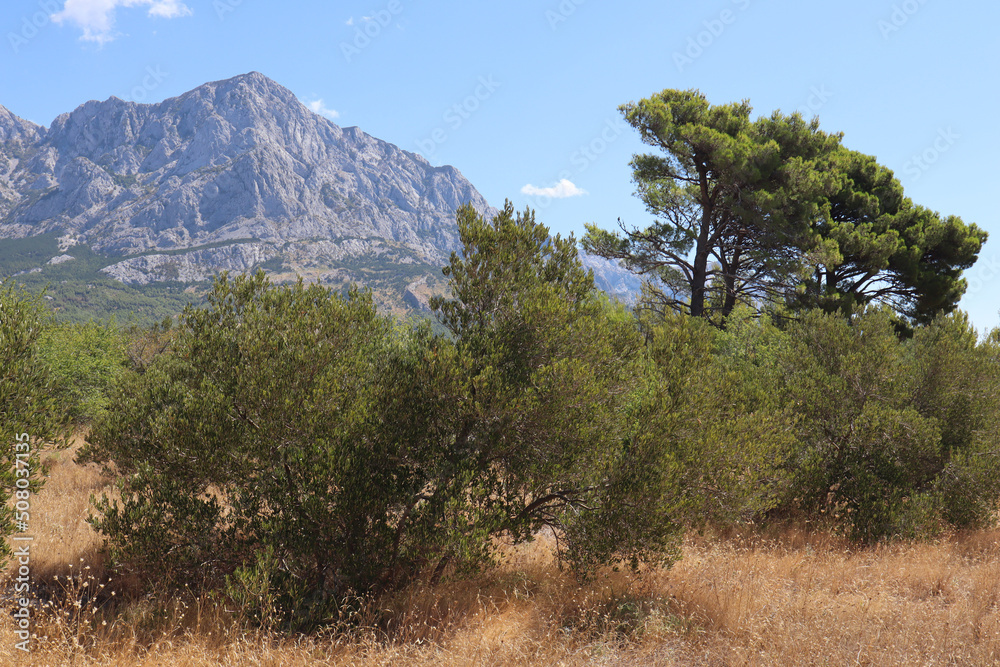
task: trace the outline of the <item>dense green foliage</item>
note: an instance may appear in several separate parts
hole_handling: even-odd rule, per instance
[[[905,197],[899,180],[873,158],[842,147],[839,136],[822,133],[817,122],[778,113],[752,121],[749,103],[712,106],[699,91],[668,90],[620,108],[625,118],[659,154],[636,155],[631,164],[639,196],[657,219],[650,227],[613,233],[589,224],[584,247],[651,277],[642,303],[666,323],[671,311],[697,316],[721,327],[710,362],[685,361],[687,367],[701,368],[698,386],[683,392],[712,425],[740,424],[689,459],[703,461],[715,480],[735,452],[756,451],[738,439],[760,426],[757,466],[742,464],[744,483],[750,470],[764,475],[757,494],[736,499],[746,512],[801,515],[813,520],[832,515],[856,539],[927,535],[944,525],[979,525],[991,518],[1000,489],[1000,474],[995,473],[997,400],[996,335],[981,343],[963,316],[943,317],[954,310],[966,287],[960,273],[974,263],[987,235],[980,227],[924,209]],[[708,480],[684,481],[685,489],[705,487]],[[688,448],[701,437],[696,429],[683,439]],[[912,340],[900,341],[899,332],[913,334]],[[712,416],[712,405],[721,405],[723,412]],[[777,314],[783,328],[768,323]]]
[[[58,254],[58,234],[50,233],[21,239],[4,239],[0,247],[0,276],[5,277],[29,270],[42,264]]]
[[[884,308],[856,310],[850,319],[816,310],[781,329],[763,321],[745,320],[719,334],[719,339],[736,346],[742,362],[733,359],[733,350],[724,351],[724,367],[737,371],[745,380],[764,377],[770,400],[791,413],[795,436],[787,457],[775,470],[770,515],[799,517],[841,528],[854,539],[870,542],[885,538],[930,536],[945,526],[968,527],[989,524],[1000,499],[1000,472],[994,463],[1000,452],[1000,442],[996,437],[1000,406],[997,333],[980,342],[964,315],[939,316],[931,325],[917,328],[912,339],[900,340],[894,316]]]
[[[965,282],[960,279],[961,273],[975,262],[987,234],[975,225],[967,225],[955,216],[945,217],[914,204],[904,196],[902,186],[890,170],[878,164],[873,157],[840,148],[830,157],[829,170],[840,177],[840,185],[829,197],[827,214],[813,223],[815,234],[829,242],[832,250],[824,259],[812,262],[810,274],[791,301],[798,309],[818,307],[831,311],[850,312],[853,306],[877,301],[891,306],[898,312],[915,321],[927,323],[938,313],[952,311],[965,291]]]
[[[114,559],[132,569],[163,580],[218,583],[241,567],[252,567],[259,549],[274,549],[283,562],[274,584],[297,602],[295,612],[304,616],[353,590],[369,588],[377,580],[393,538],[393,511],[411,485],[380,432],[377,403],[395,343],[391,321],[377,314],[369,297],[354,291],[344,298],[318,286],[271,287],[260,272],[253,278],[219,279],[206,308],[186,310],[168,354],[161,354],[125,379],[104,419],[98,422],[84,459],[113,460],[120,477],[121,503],[106,499],[97,504],[102,515],[95,525],[107,535]],[[303,595],[303,587],[320,597]]]
[[[594,286],[592,275],[581,267],[574,239],[551,238],[530,210],[516,216],[510,203],[494,219],[485,222],[470,206],[459,210],[458,221],[463,245],[444,272],[451,278],[453,300],[436,299],[432,304],[455,339],[459,378],[466,391],[452,399],[448,420],[442,426],[457,455],[447,481],[465,479],[472,484],[464,512],[485,536],[506,533],[525,540],[546,525],[565,538],[562,554],[580,571],[597,562],[670,558],[676,531],[664,481],[666,457],[635,425],[642,422],[643,396],[635,390],[648,380],[641,338],[630,315],[620,306],[610,304]]]
[[[40,352],[50,366],[53,378],[52,396],[56,398],[64,412],[77,424],[89,424],[103,413],[109,395],[128,363],[128,343],[127,334],[118,328],[114,321],[104,325],[92,321],[83,324],[55,323],[45,329],[40,341]]]
[[[40,353],[40,341],[48,318],[38,299],[8,281],[0,284],[0,444],[0,491],[3,501],[0,511],[0,537],[6,538],[14,532],[16,521],[24,521],[31,526],[29,493],[38,490],[43,479],[40,455],[43,449],[61,443],[66,435],[66,423],[53,395],[54,378],[49,365]],[[0,543],[0,556],[7,557],[11,551],[9,542],[4,538]],[[14,504],[18,501],[24,502],[20,508]]]
[[[258,623],[311,628],[339,617],[358,596],[378,596],[422,577],[430,580],[491,565],[503,543],[529,541],[545,530],[556,536],[559,560],[583,578],[606,566],[671,565],[686,529],[791,520],[838,530],[859,542],[921,537],[994,522],[1000,496],[1000,329],[981,340],[964,315],[952,312],[965,287],[960,272],[971,265],[987,236],[981,229],[913,205],[891,172],[795,114],[751,120],[748,103],[713,107],[696,91],[665,91],[621,110],[660,155],[638,155],[631,164],[640,195],[659,221],[621,236],[590,226],[584,246],[650,275],[642,307],[632,312],[603,295],[581,263],[574,237],[551,236],[530,209],[518,214],[510,203],[489,220],[467,205],[456,212],[461,244],[443,270],[450,296],[431,299],[435,324],[380,315],[372,291],[270,283],[264,273],[218,278],[205,300],[152,327],[45,323],[41,299],[5,284],[0,294],[0,437],[30,432],[33,445],[58,434],[65,416],[94,427],[79,460],[103,463],[118,487],[95,502],[94,526],[103,534],[112,566],[160,589],[192,584],[221,593]],[[30,275],[72,292],[84,277],[98,290],[104,259],[79,246],[70,260]],[[37,236],[0,251],[0,268],[26,266],[51,253],[55,238]],[[367,270],[374,285],[413,278],[422,267],[403,269],[385,258]],[[12,471],[0,478],[9,499],[17,479]],[[159,287],[174,306],[185,300],[168,285]],[[10,509],[0,516],[0,532],[13,530]],[[47,302],[65,314],[70,296]]]
[[[610,564],[671,563],[686,527],[781,520],[819,522],[863,541],[932,535],[943,528],[984,525],[992,521],[1000,493],[996,434],[1000,413],[999,332],[981,341],[962,315],[942,315],[900,338],[898,316],[884,307],[855,307],[849,317],[813,308],[796,319],[763,317],[751,306],[735,306],[720,326],[668,310],[630,312],[601,295],[580,263],[573,238],[552,237],[530,210],[516,214],[510,204],[489,221],[466,206],[457,213],[462,244],[445,269],[452,297],[432,300],[445,334],[378,315],[370,293],[270,284],[263,274],[218,279],[205,307],[188,307],[179,323],[124,335],[92,325],[55,329],[46,354],[66,362],[65,378],[108,373],[115,379],[78,387],[77,413],[98,416],[82,460],[104,462],[118,477],[118,492],[97,501],[94,525],[104,534],[113,565],[157,586],[195,584],[222,591],[252,617],[299,629],[328,621],[357,595],[378,595],[422,576],[432,579],[489,565],[503,540],[524,541],[547,529],[557,535],[559,556],[582,577]],[[70,361],[69,349],[87,352]]]
[[[953,311],[966,288],[960,273],[974,263],[987,234],[953,215],[944,218],[905,199],[899,181],[873,158],[843,148],[839,136],[821,132],[817,119],[807,123],[801,116],[776,113],[752,122],[749,102],[712,106],[699,91],[666,90],[620,109],[626,121],[638,130],[643,141],[662,153],[636,155],[631,163],[638,195],[657,219],[647,228],[629,228],[622,224],[621,235],[590,224],[583,245],[594,254],[624,260],[628,267],[651,278],[649,304],[721,322],[740,303],[756,306],[786,302],[799,309],[817,307],[848,312],[854,304],[886,303],[911,320],[926,323],[938,313]]]
[[[390,588],[429,568],[435,578],[450,564],[466,569],[491,562],[499,536],[528,541],[544,526],[557,532],[564,556],[581,574],[607,561],[671,562],[679,533],[673,454],[663,451],[641,426],[650,406],[644,392],[654,380],[639,330],[628,312],[604,299],[580,264],[572,239],[550,238],[529,212],[515,217],[510,207],[488,223],[466,207],[458,215],[464,246],[447,269],[456,299],[435,304],[453,337],[432,336],[427,327],[396,330],[364,294],[353,292],[345,297],[316,286],[274,287],[261,275],[218,281],[205,308],[187,310],[167,352],[126,376],[81,458],[115,464],[121,498],[99,500],[95,526],[104,533],[117,564],[161,581],[197,581],[238,591],[265,578],[292,623],[316,622],[349,596]]]

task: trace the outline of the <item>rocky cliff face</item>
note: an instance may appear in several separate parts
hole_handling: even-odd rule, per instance
[[[157,104],[139,104],[114,98],[89,102],[57,118],[48,129],[21,120],[0,106],[0,238],[25,238],[47,233],[61,234],[63,247],[82,242],[109,259],[103,272],[125,283],[142,285],[158,281],[199,282],[222,270],[248,271],[264,265],[279,280],[297,275],[327,283],[371,283],[374,277],[396,275],[396,300],[404,309],[426,300],[425,294],[439,285],[434,277],[458,243],[455,210],[466,201],[487,214],[495,210],[454,167],[432,167],[424,158],[370,136],[356,127],[342,128],[309,110],[287,89],[255,72],[206,85]]]
[[[11,113],[4,107],[0,105],[0,220],[4,219],[20,197],[14,174],[18,168],[26,151],[37,144],[44,129],[21,119]]]
[[[374,255],[441,266],[458,239],[453,217],[457,206],[468,201],[481,211],[490,209],[482,195],[453,167],[433,167],[421,157],[352,128],[342,128],[305,108],[291,92],[256,72],[199,87],[179,97],[148,106],[119,100],[93,101],[57,118],[49,129],[39,128],[0,108],[0,194],[4,199],[0,237],[23,237],[56,231],[122,260],[107,268],[108,273],[126,282],[147,282],[172,273],[150,271],[165,262],[150,252],[217,246],[172,256],[170,261],[191,269],[192,279],[226,268],[242,268],[280,256],[287,259],[287,269],[338,266],[347,257]],[[231,243],[252,238],[254,243]]]

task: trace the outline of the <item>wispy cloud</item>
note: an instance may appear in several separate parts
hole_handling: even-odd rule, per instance
[[[339,118],[340,113],[333,109],[326,107],[322,98],[320,98],[305,104],[313,112],[326,117],[332,120]]]
[[[537,196],[544,196],[557,199],[566,198],[587,194],[587,192],[577,186],[567,179],[562,179],[556,185],[546,188],[540,188],[530,184],[525,185],[521,190],[522,194]]]
[[[141,6],[149,8],[147,14],[151,17],[171,19],[191,15],[193,11],[180,0],[67,0],[62,10],[50,16],[55,23],[69,22],[78,26],[83,32],[81,39],[102,44],[111,41],[117,36],[114,30],[116,9]]]
[[[178,0],[154,0],[149,10],[148,14],[151,16],[170,19],[190,15],[192,14],[192,10],[188,7]]]

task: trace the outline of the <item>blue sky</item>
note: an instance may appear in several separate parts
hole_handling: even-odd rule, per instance
[[[782,0],[713,0],[705,2],[602,2],[590,0],[428,2],[412,0],[274,2],[262,0],[6,0],[0,14],[0,103],[17,115],[43,125],[90,99],[121,98],[154,103],[208,82],[256,70],[284,85],[315,110],[428,158],[433,164],[454,164],[496,207],[509,197],[520,209],[529,204],[554,232],[581,234],[585,222],[644,224],[651,219],[635,196],[628,163],[633,153],[647,151],[620,116],[616,107],[667,88],[699,88],[716,105],[748,98],[759,115],[778,109],[818,115],[824,130],[843,133],[846,146],[875,156],[898,175],[914,202],[977,223],[993,235],[968,276],[971,288],[961,304],[981,329],[1000,325],[1000,223],[994,206],[1000,126],[995,120],[1000,102],[1000,42],[996,35],[1000,6],[994,3],[932,0],[843,0],[837,3]]]

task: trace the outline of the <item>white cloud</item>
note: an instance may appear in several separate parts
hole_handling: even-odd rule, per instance
[[[326,117],[332,120],[339,118],[339,112],[325,106],[322,97],[311,102],[306,103],[307,107],[315,113]]]
[[[567,179],[562,179],[554,186],[546,188],[541,188],[528,184],[521,188],[521,192],[526,195],[543,196],[557,199],[566,198],[587,194],[587,192],[577,186]]]
[[[77,25],[83,32],[81,39],[102,44],[111,41],[117,36],[114,32],[116,8],[123,7],[149,6],[147,16],[170,19],[191,15],[193,11],[179,0],[67,0],[62,10],[51,16],[54,22],[60,24],[67,21]]]
[[[192,10],[188,7],[178,0],[155,0],[152,5],[148,13],[151,16],[170,19],[186,16],[192,14]]]

